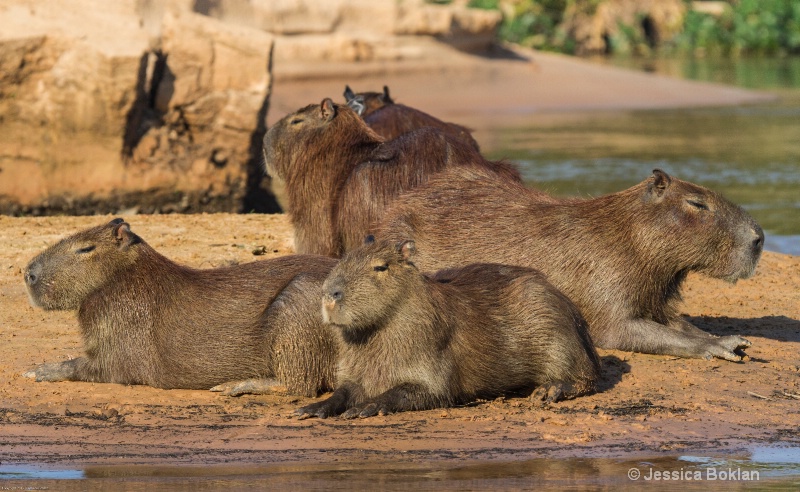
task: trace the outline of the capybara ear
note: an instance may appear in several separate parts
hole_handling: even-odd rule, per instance
[[[389,90],[388,86],[384,85],[383,90],[383,99],[385,103],[393,103],[393,102],[389,94]]]
[[[325,98],[321,104],[321,117],[326,120],[331,120],[335,115],[335,107],[333,101],[329,98]]]
[[[122,218],[116,218],[112,220],[111,220],[108,225],[113,226],[115,226],[119,224],[124,223],[124,219]]]
[[[658,168],[653,171],[653,179],[651,184],[649,185],[648,190],[652,193],[659,197],[663,196],[663,195],[666,190],[670,185],[672,180],[668,174]]]
[[[118,248],[124,250],[134,244],[140,242],[140,238],[130,230],[130,225],[124,221],[116,224],[113,230],[113,234],[118,244]]]
[[[344,93],[345,100],[349,103],[355,96],[355,94],[349,86],[350,85],[346,85]]]
[[[365,237],[364,244],[366,245],[373,244],[375,241],[375,236],[370,234]]]
[[[415,254],[416,250],[415,243],[413,240],[406,240],[399,243],[396,248],[402,257],[404,261],[409,261],[411,257]]]

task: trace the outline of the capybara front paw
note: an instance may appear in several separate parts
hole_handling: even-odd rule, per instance
[[[301,420],[313,417],[322,418],[322,419],[334,416],[336,415],[336,409],[327,400],[325,401],[319,402],[305,406],[295,410],[294,414]]]
[[[40,382],[47,381],[52,382],[68,380],[74,371],[74,364],[70,361],[63,361],[65,362],[47,363],[41,364],[34,369],[23,373],[23,377],[35,378],[35,381]]]
[[[719,358],[735,362],[741,361],[745,354],[744,349],[753,345],[748,340],[736,335],[731,335],[717,338],[710,340],[706,347],[704,358],[709,360],[715,358]]]
[[[530,397],[530,401],[539,405],[545,405],[563,400],[565,393],[565,385],[562,383],[545,383],[534,390]]]
[[[387,415],[392,412],[384,405],[373,402],[350,408],[341,415],[342,418],[347,419],[372,417],[378,415]]]

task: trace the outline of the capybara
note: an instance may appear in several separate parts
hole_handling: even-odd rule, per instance
[[[344,105],[338,105],[326,98],[319,104],[305,107],[277,122],[265,135],[263,151],[268,172],[284,180],[288,199],[288,208],[295,231],[295,249],[297,253],[339,256],[346,251],[360,245],[372,226],[381,216],[386,207],[399,193],[425,182],[431,174],[451,166],[467,166],[486,167],[508,179],[520,180],[519,172],[509,163],[488,161],[468,145],[434,128],[424,128],[387,141],[368,128],[352,109]]]
[[[339,338],[339,355],[336,389],[332,397],[296,410],[300,417],[326,417],[341,414],[346,418],[443,407],[535,388],[531,398],[539,402],[552,402],[585,394],[594,390],[599,372],[599,362],[584,319],[575,305],[534,270],[522,267],[493,264],[474,264],[428,276],[421,273],[413,263],[415,245],[413,241],[377,242],[368,237],[365,245],[346,254],[324,282],[322,303],[323,317]]]
[[[86,356],[60,362],[42,364],[25,375],[40,381],[85,381],[148,385],[161,388],[209,389],[217,385],[227,385],[231,393],[264,392],[273,386],[297,395],[314,396],[333,387],[335,375],[335,339],[323,328],[319,305],[322,283],[336,261],[327,257],[293,255],[216,269],[195,269],[176,264],[153,249],[121,219],[82,231],[57,242],[32,260],[23,274],[32,305],[49,310],[77,310]]]
[[[417,109],[401,104],[397,104],[390,98],[388,87],[384,86],[383,93],[373,92],[354,93],[350,87],[346,86],[344,94],[347,105],[360,115],[367,125],[375,132],[388,140],[394,139],[406,133],[425,127],[433,127],[463,141],[479,152],[479,145],[468,128],[454,123],[445,122]]]
[[[413,238],[421,251],[415,262],[424,272],[482,261],[526,266],[542,271],[549,281],[576,303],[589,323],[592,338],[599,347],[691,358],[721,358],[736,361],[750,342],[738,336],[713,337],[679,316],[680,288],[688,273],[694,271],[732,282],[753,275],[765,241],[762,229],[743,209],[704,187],[670,177],[666,172],[655,170],[650,178],[624,191],[589,199],[559,199],[476,169],[449,169],[423,186],[407,193],[387,212],[383,224],[375,232],[393,240]]]
[[[344,93],[345,100],[348,106],[352,108],[357,114],[363,118],[369,115],[375,111],[387,105],[394,104],[394,100],[390,97],[388,86],[384,85],[383,92],[369,92],[355,93],[347,84]]]

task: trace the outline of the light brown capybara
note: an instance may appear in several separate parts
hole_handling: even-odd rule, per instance
[[[395,103],[389,95],[389,88],[385,85],[382,93],[376,92],[370,92],[354,93],[350,87],[346,86],[344,94],[347,105],[353,109],[365,122],[372,130],[388,140],[394,139],[406,133],[426,127],[433,127],[463,141],[479,152],[479,145],[468,128],[457,124],[443,121],[417,109],[401,104]]]
[[[319,256],[287,256],[221,268],[198,270],[177,264],[162,256],[132,231],[121,218],[107,224],[83,230],[54,244],[31,261],[23,274],[32,305],[49,310],[76,310],[86,355],[68,361],[42,364],[25,375],[40,381],[84,381],[147,385],[162,388],[218,389],[233,394],[283,389],[293,394],[315,396],[334,387],[335,339],[323,328],[319,305],[322,284],[336,260]]]
[[[444,407],[536,388],[531,396],[534,401],[551,402],[583,395],[594,390],[600,365],[585,322],[576,306],[535,270],[523,267],[493,264],[475,264],[426,276],[414,266],[414,241],[376,242],[369,236],[364,246],[347,253],[326,279],[322,301],[323,317],[339,339],[338,386],[330,398],[298,409],[295,413],[302,418],[315,416],[323,418],[341,414],[347,418]]]
[[[362,244],[364,238],[386,208],[397,195],[424,182],[433,174],[447,167],[461,166],[486,168],[509,180],[521,180],[518,171],[509,163],[487,161],[475,150],[462,142],[434,128],[424,128],[387,141],[373,132],[348,106],[335,104],[329,99],[324,99],[321,104],[307,106],[285,117],[269,129],[264,139],[264,156],[268,173],[284,180],[288,200],[288,208],[295,231],[295,249],[298,253],[337,256]]]
[[[423,186],[404,194],[388,211],[376,234],[395,240],[412,238],[420,250],[415,262],[421,270],[429,271],[482,261],[527,266],[542,271],[552,283],[576,303],[589,323],[592,339],[599,347],[693,358],[720,358],[736,361],[751,343],[737,335],[713,337],[679,316],[680,287],[690,271],[733,282],[752,276],[763,248],[763,229],[741,208],[709,189],[671,177],[658,169],[651,177],[627,190],[591,199],[559,199],[475,169],[450,169]]]

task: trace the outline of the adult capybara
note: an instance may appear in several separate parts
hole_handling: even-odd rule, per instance
[[[141,384],[162,388],[208,389],[220,384],[231,393],[262,392],[281,386],[293,394],[313,396],[334,386],[335,339],[323,328],[319,305],[322,284],[336,260],[318,256],[288,256],[222,268],[199,270],[181,266],[161,255],[135,234],[121,218],[107,224],[78,232],[48,248],[32,260],[23,274],[32,305],[49,310],[77,310],[86,356],[61,362],[43,364],[26,374],[40,382],[65,380]]]
[[[454,123],[445,122],[414,108],[394,102],[389,95],[388,87],[384,86],[383,93],[373,92],[354,93],[350,87],[346,86],[344,94],[347,105],[360,115],[367,125],[375,132],[388,140],[394,139],[406,133],[425,127],[433,127],[465,142],[478,151],[479,145],[468,128]]]
[[[594,390],[599,371],[599,360],[580,312],[570,300],[547,282],[542,274],[529,268],[492,264],[475,264],[426,277],[413,264],[414,241],[375,242],[368,238],[367,244],[346,254],[323,284],[323,317],[338,337],[340,350],[336,389],[330,398],[296,410],[300,417],[325,417],[341,414],[346,418],[443,407],[535,388],[531,399],[548,402],[579,396]]]
[[[650,178],[624,191],[591,199],[559,199],[474,169],[453,169],[442,173],[424,186],[406,193],[388,212],[378,233],[395,240],[413,237],[421,251],[415,262],[424,272],[481,261],[520,265],[537,269],[578,305],[589,324],[593,341],[600,347],[685,357],[737,359],[749,342],[738,336],[712,337],[678,315],[679,290],[688,273],[694,271],[732,282],[752,275],[762,251],[764,236],[761,228],[744,210],[710,190],[655,170]]]
[[[508,163],[487,161],[476,151],[462,142],[434,128],[424,128],[387,142],[369,128],[348,106],[334,104],[329,98],[318,105],[310,105],[281,119],[266,134],[264,140],[264,156],[268,172],[284,180],[288,199],[288,208],[295,231],[295,249],[299,253],[339,256],[347,250],[358,247],[387,206],[397,195],[426,181],[430,175],[450,166],[469,166],[484,167],[513,180],[520,180],[518,171]]]

